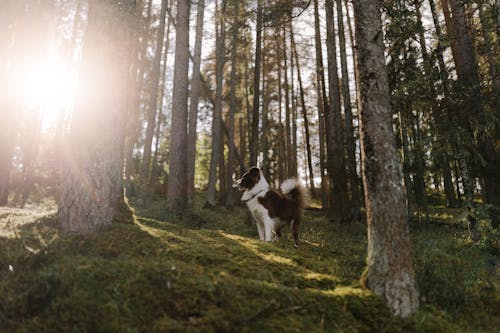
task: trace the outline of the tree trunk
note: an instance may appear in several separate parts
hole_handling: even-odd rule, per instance
[[[286,38],[286,32],[283,26],[283,50],[282,50],[284,66],[284,78],[285,100],[285,141],[284,139],[285,144],[286,158],[286,174],[287,178],[294,177],[293,169],[294,171],[292,156],[292,145],[291,122],[290,95],[290,90],[288,76],[288,66]]]
[[[348,190],[345,155],[345,135],[341,110],[340,93],[336,52],[335,26],[333,9],[334,5],[333,0],[326,0],[325,3],[327,34],[327,53],[329,85],[329,108],[326,114],[327,161],[327,167],[329,178],[329,195],[330,199],[329,210],[333,218],[341,222],[352,222],[351,207],[348,196]]]
[[[132,62],[129,74],[131,81],[128,89],[129,93],[129,103],[126,117],[127,121],[125,133],[125,141],[124,145],[125,153],[125,174],[127,190],[132,186],[132,175],[136,173],[134,162],[134,157],[133,153],[135,144],[136,144],[139,131],[139,117],[141,101],[141,94],[144,83],[144,73],[146,65],[144,60],[147,50],[147,46],[149,38],[149,30],[145,27],[150,25],[151,16],[152,0],[148,0],[147,15],[145,21],[143,15],[143,5],[142,1],[138,1],[132,23],[135,27],[133,45],[131,54]]]
[[[358,221],[360,218],[360,202],[359,183],[356,165],[356,146],[354,134],[353,118],[352,113],[348,71],[347,63],[346,46],[344,26],[343,19],[342,0],[336,0],[337,10],[337,19],[339,39],[340,54],[342,75],[342,87],[345,116],[345,132],[347,148],[347,164],[348,174],[351,196],[351,203],[353,221]]]
[[[167,186],[167,202],[170,208],[183,208],[187,200],[187,141],[188,95],[189,81],[188,77],[189,59],[189,25],[190,1],[177,0],[176,29],[176,40],[173,83],[172,100],[172,112],[170,142],[169,165],[169,174]]]
[[[388,80],[386,71],[380,6],[381,2],[368,0],[353,0],[356,25],[356,35],[358,54],[358,65],[361,84],[361,146],[368,228],[368,246],[367,267],[365,273],[365,283],[375,294],[383,297],[392,313],[398,316],[406,317],[418,310],[419,302],[415,282],[410,241],[405,208],[403,190],[401,184],[401,168],[397,155],[392,127],[392,113],[390,107],[390,97]]]
[[[277,60],[278,66],[277,72],[278,88],[278,134],[279,138],[285,138],[285,127],[283,124],[282,114],[283,106],[283,90],[284,86],[282,78],[282,72],[285,71],[286,73],[286,66],[282,62],[282,50],[284,53],[286,49],[285,40],[280,38],[280,43],[276,43]],[[278,161],[277,165],[278,169],[278,179],[280,184],[285,179],[286,167],[287,162],[286,159],[286,140],[278,140],[277,144],[278,148],[278,152],[277,155]]]
[[[498,147],[495,148],[494,143],[488,140],[483,147],[483,153],[488,164],[483,171],[483,182],[484,186],[485,202],[493,205],[495,207],[491,210],[493,217],[494,225],[500,225],[500,191],[499,187],[500,181],[500,173],[498,165],[500,165],[500,151]],[[500,127],[498,124],[500,117],[500,77],[497,70],[498,66],[498,62],[494,55],[498,53],[498,49],[492,42],[488,32],[486,19],[481,3],[479,9],[480,20],[485,44],[487,51],[488,67],[492,82],[493,102],[493,106],[495,111],[494,115],[497,120],[496,125],[496,130],[492,132],[498,137],[500,131]],[[500,17],[500,4],[497,0],[497,17]],[[496,45],[500,42],[498,40]]]
[[[235,1],[234,6],[234,10],[233,37],[231,55],[231,72],[230,77],[231,81],[230,92],[230,107],[228,113],[228,154],[226,172],[226,182],[227,188],[225,202],[226,207],[232,207],[234,204],[234,192],[232,189],[234,166],[234,161],[235,149],[231,143],[234,142],[235,122],[234,118],[237,106],[236,105],[237,66],[238,66],[237,58],[239,29],[239,1]]]
[[[166,76],[168,64],[168,56],[170,45],[170,40],[171,20],[170,18],[167,27],[165,45],[165,50],[163,56],[163,60],[161,78],[159,90],[158,103],[158,118],[156,122],[155,145],[154,154],[152,160],[152,164],[151,175],[149,178],[148,184],[151,186],[159,183],[158,177],[163,173],[163,169],[160,170],[158,163],[160,144],[161,139],[163,132],[163,127],[166,122],[164,116],[164,105],[163,103],[165,95],[166,85]]]
[[[253,105],[251,129],[251,135],[249,144],[250,148],[250,165],[254,167],[257,163],[258,150],[259,125],[260,91],[261,56],[262,52],[262,43],[261,39],[262,33],[262,17],[263,13],[262,4],[262,0],[257,0],[257,10],[256,33],[255,59],[254,66],[253,99]]]
[[[458,79],[465,94],[464,106],[459,109],[459,116],[457,123],[464,128],[462,136],[458,142],[469,141],[465,143],[474,147],[481,153],[485,163],[479,167],[479,172],[482,177],[486,195],[486,203],[500,204],[500,191],[497,186],[500,179],[499,163],[495,147],[490,137],[486,133],[486,124],[484,118],[484,112],[483,101],[481,93],[478,66],[472,41],[469,34],[469,27],[466,18],[464,5],[458,0],[449,0],[452,17],[452,23],[457,43],[458,49],[454,57],[455,64],[457,69]],[[471,211],[474,204],[473,199],[474,185],[467,159],[463,151],[459,149],[459,162],[461,169],[466,197],[467,208],[469,212],[468,220],[472,238],[477,241],[480,237],[477,227],[477,222]],[[475,119],[479,119],[479,128],[470,128]],[[480,131],[477,144],[474,141],[474,132]]]
[[[320,160],[321,186],[322,209],[328,209],[328,190],[326,174],[325,127],[325,121],[324,116],[328,109],[328,105],[327,100],[324,76],[324,70],[322,52],[322,43],[321,39],[319,15],[318,0],[314,0],[314,15],[315,37],[316,70],[316,83],[317,101],[318,117]]]
[[[301,106],[302,113],[304,124],[307,163],[310,181],[310,185],[311,193],[315,193],[314,176],[312,164],[312,157],[310,139],[309,124],[306,105],[305,100],[305,94],[302,81],[299,61],[298,54],[294,37],[293,27],[291,26],[290,34],[291,38],[291,46],[295,61],[296,65],[297,73],[297,77],[299,85],[299,90]]]
[[[436,56],[438,61],[440,78],[443,89],[445,108],[449,106],[450,98],[448,72],[444,61],[442,39],[442,34],[438,16],[435,6],[434,0],[429,0],[429,3],[434,24],[437,41],[437,45]],[[458,206],[457,198],[455,194],[451,172],[449,156],[447,151],[447,147],[450,141],[448,138],[443,154],[443,170],[444,186],[448,204],[450,207],[454,207]],[[449,122],[449,118],[446,112],[443,117],[439,117],[439,122],[445,121]],[[454,146],[457,148],[458,144],[454,142]],[[461,192],[457,191],[457,196],[459,196]]]
[[[216,206],[216,194],[217,172],[217,167],[221,168],[221,163],[223,166],[223,159],[221,159],[223,143],[222,130],[222,92],[225,46],[225,35],[224,18],[225,0],[223,0],[222,9],[216,9],[215,25],[216,39],[216,89],[215,104],[213,109],[212,132],[212,139],[208,189],[207,192],[207,206]],[[219,175],[220,184],[223,180]],[[218,3],[216,1],[216,7],[218,7]]]
[[[85,37],[85,46],[83,54],[82,88],[77,100],[66,155],[68,159],[60,188],[58,218],[60,226],[65,232],[84,234],[96,231],[111,224],[119,207],[123,202],[122,176],[123,158],[124,120],[127,110],[127,83],[130,61],[131,31],[125,22],[129,22],[135,6],[135,1],[103,1],[91,0],[89,4],[88,25]]]
[[[157,36],[155,54],[152,67],[149,90],[149,97],[147,109],[147,120],[146,135],[144,143],[144,150],[140,174],[142,183],[144,187],[148,184],[151,173],[151,160],[152,144],[155,130],[158,107],[158,91],[161,69],[161,63],[163,51],[165,30],[166,16],[168,3],[167,0],[162,0],[161,5],[159,28]]]
[[[191,83],[190,100],[188,137],[187,158],[188,196],[192,197],[194,193],[194,186],[195,168],[196,152],[197,130],[198,105],[199,101],[201,84],[200,77],[201,55],[203,36],[203,29],[205,5],[205,0],[199,0],[197,7],[197,14],[193,63]]]
[[[295,89],[294,68],[294,63],[293,50],[291,46],[292,42],[292,33],[291,35],[292,28],[291,21],[289,22],[290,36],[290,52],[289,56],[290,60],[290,85],[292,105],[291,115],[292,121],[291,129],[292,137],[292,155],[290,159],[291,168],[290,172],[292,177],[296,177],[298,176],[297,145],[297,98]],[[286,29],[284,29],[284,38],[286,41]]]

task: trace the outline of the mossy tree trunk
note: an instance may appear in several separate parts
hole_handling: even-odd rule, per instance
[[[69,137],[65,149],[65,167],[60,186],[58,218],[60,225],[65,232],[84,234],[96,231],[111,224],[123,199],[122,177],[123,163],[123,138],[124,121],[127,109],[127,81],[130,62],[130,42],[131,30],[128,25],[135,6],[135,1],[91,0],[89,4],[88,25],[85,37],[85,44],[83,54],[83,70]]]
[[[397,154],[392,126],[392,113],[390,108],[388,79],[385,62],[380,2],[368,0],[353,0],[355,14],[357,50],[358,50],[357,65],[359,70],[361,91],[361,146],[368,228],[368,246],[367,267],[364,278],[365,285],[377,295],[383,297],[391,312],[395,315],[405,317],[415,312],[419,305],[412,260],[412,254],[407,223],[403,190],[401,182],[401,167]]]

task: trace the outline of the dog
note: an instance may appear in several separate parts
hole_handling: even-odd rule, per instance
[[[274,236],[281,237],[281,231],[284,226],[290,225],[293,234],[294,242],[294,246],[298,247],[300,224],[304,208],[308,205],[309,197],[309,193],[306,188],[302,186],[298,180],[293,178],[285,180],[281,185],[279,190],[271,189],[261,170],[257,167],[253,167],[239,179],[235,181],[233,185],[243,192],[241,201],[245,202],[256,223],[260,240],[269,241],[273,240]]]

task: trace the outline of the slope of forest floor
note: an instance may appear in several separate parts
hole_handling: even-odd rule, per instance
[[[260,242],[244,208],[228,210],[223,208],[203,209],[203,194],[199,194],[192,208],[181,216],[168,214],[162,198],[131,199],[130,203],[135,211],[135,224],[118,223],[100,234],[85,237],[61,235],[57,228],[54,204],[24,209],[0,208],[0,332],[309,332],[498,332],[500,328],[500,267],[498,255],[487,239],[477,244],[471,243],[463,226],[457,223],[459,212],[437,206],[432,209],[432,221],[440,223],[412,223],[411,231],[415,255],[415,264],[422,303],[420,311],[409,319],[392,318],[381,300],[358,285],[366,254],[366,226],[362,224],[342,225],[331,223],[319,212],[306,212],[301,234],[302,244],[295,249],[288,230],[281,239],[271,243]]]

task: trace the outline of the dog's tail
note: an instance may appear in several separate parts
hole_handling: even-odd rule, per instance
[[[309,205],[310,199],[310,194],[307,188],[306,188],[295,178],[285,180],[281,185],[280,188],[283,194],[288,195],[303,209]]]

